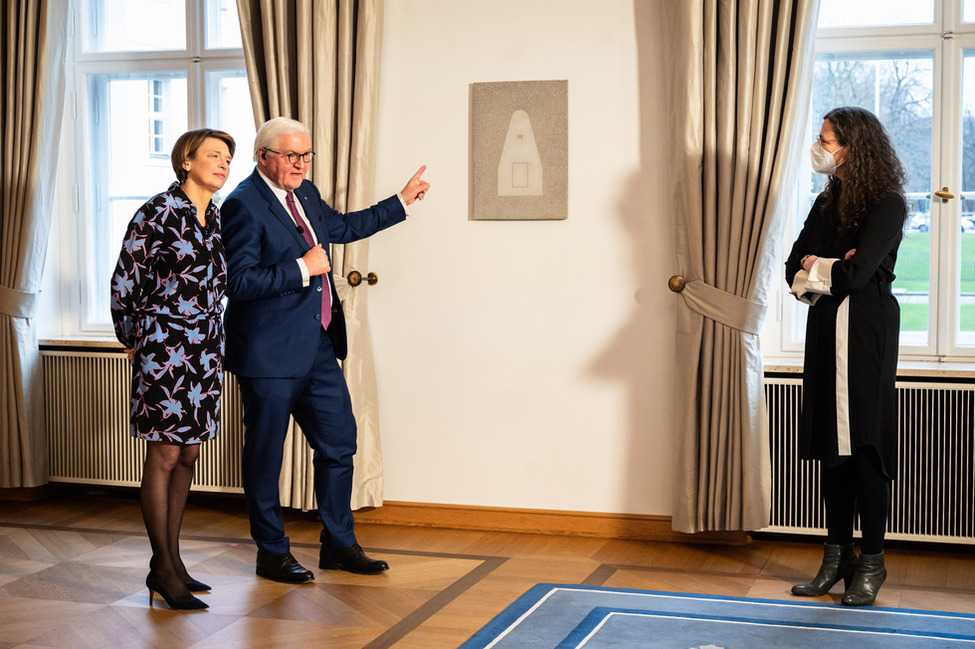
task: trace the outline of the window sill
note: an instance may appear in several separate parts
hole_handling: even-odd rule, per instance
[[[88,337],[80,336],[80,337],[39,339],[38,344],[40,351],[120,351],[124,349],[123,345],[113,338],[92,336]]]
[[[899,380],[909,380],[914,378],[935,379],[975,379],[975,362],[966,361],[906,360],[899,360],[897,374]],[[797,357],[765,357],[764,362],[764,370],[766,374],[789,374],[802,375],[802,359]]]

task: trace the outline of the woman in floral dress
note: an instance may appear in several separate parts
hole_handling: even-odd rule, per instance
[[[189,610],[208,607],[191,593],[209,590],[209,586],[190,577],[180,557],[178,535],[201,443],[219,435],[224,339],[222,317],[226,270],[217,206],[210,200],[226,181],[236,142],[225,132],[202,128],[181,135],[170,154],[177,180],[168,190],[151,198],[136,212],[127,229],[112,280],[111,310],[116,334],[133,364],[130,433],[148,442],[141,486],[141,506],[152,552],[146,583],[151,595],[158,591],[173,609]]]

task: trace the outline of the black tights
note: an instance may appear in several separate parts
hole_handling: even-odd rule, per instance
[[[194,470],[194,464],[199,454],[200,444],[182,446],[151,441],[147,446],[140,496],[143,517],[152,550],[150,569],[155,572],[161,585],[171,597],[182,599],[190,595],[185,585],[190,578],[180,557],[179,546],[179,534]]]
[[[856,515],[859,513],[862,538],[861,543],[861,553],[876,554],[883,551],[890,494],[890,480],[881,473],[879,458],[872,447],[857,451],[850,459],[835,467],[823,467],[822,490],[825,503],[828,535],[827,542],[833,544],[848,544],[853,542],[853,532]]]

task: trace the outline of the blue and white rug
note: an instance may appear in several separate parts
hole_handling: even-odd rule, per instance
[[[803,649],[838,647],[901,649],[922,649],[975,648],[975,615],[876,607],[853,607],[805,601],[755,599],[570,585],[539,584],[528,591],[462,645],[461,649],[564,649],[582,647],[589,649],[671,648],[712,649],[783,647]]]

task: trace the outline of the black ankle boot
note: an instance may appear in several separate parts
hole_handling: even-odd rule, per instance
[[[878,592],[886,577],[883,552],[876,554],[860,554],[853,579],[842,599],[842,604],[852,606],[864,606],[873,604]]]
[[[793,586],[791,590],[793,595],[806,596],[819,596],[827,593],[836,583],[843,579],[848,589],[857,566],[857,557],[852,544],[834,544],[826,543],[824,547],[824,556],[822,564],[817,574],[810,582]]]

